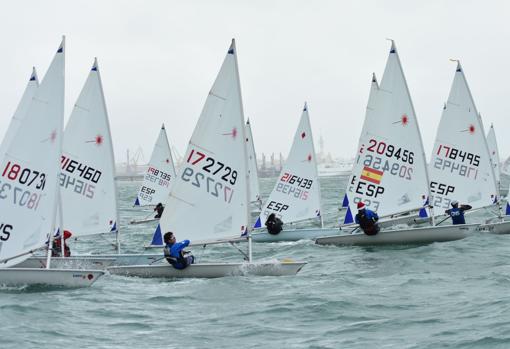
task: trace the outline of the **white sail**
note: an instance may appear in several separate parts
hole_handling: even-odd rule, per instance
[[[111,135],[105,101],[98,66],[96,59],[71,114],[65,129],[61,166],[60,181],[64,230],[72,231],[73,236],[80,236],[101,233],[106,233],[116,229],[117,213],[117,204],[114,167],[114,159]]]
[[[28,258],[28,254],[18,258],[13,258],[34,249],[44,246],[49,234],[55,228],[55,223],[58,165],[62,147],[62,133],[64,102],[64,40],[63,40],[41,84],[37,90],[24,116],[20,121],[16,133],[0,157],[0,260],[11,259],[5,263],[0,263],[1,268],[12,266]]]
[[[261,202],[260,194],[256,155],[252,133],[251,128],[250,120],[247,120],[245,128],[246,136],[246,145],[248,156],[248,171],[249,181],[250,189],[249,187],[250,198],[250,202],[258,204],[260,209],[260,200]]]
[[[210,91],[184,157],[184,161],[172,186],[160,224],[162,232],[173,231],[179,239],[202,240],[212,240],[245,232],[248,222],[248,203],[247,154],[245,144],[245,129],[235,44],[233,40],[215,81]]]
[[[494,128],[492,124],[491,125],[486,137],[489,150],[496,180],[499,190],[500,176],[500,160],[496,137]]]
[[[421,207],[429,192],[426,165],[420,133],[416,116],[396,48],[393,42],[380,87],[373,76],[372,85],[364,123],[352,172],[348,183],[346,192],[349,204],[344,223],[352,223],[354,215],[357,211],[357,203],[361,201],[365,203],[368,208],[375,211],[381,216],[408,211]]]
[[[450,208],[451,200],[456,200],[463,204],[468,204],[475,208],[488,206],[494,203],[497,193],[495,176],[492,168],[490,156],[481,119],[477,111],[460,63],[458,63],[447,103],[444,107],[440,123],[438,129],[429,167],[433,199],[432,204],[441,211]]]
[[[164,124],[162,126],[160,132],[152,153],[147,171],[144,177],[144,181],[140,188],[135,202],[135,206],[157,205],[159,203],[164,203],[166,200],[170,191],[170,186],[176,175],[175,169],[168,140]]]
[[[305,103],[299,124],[295,134],[291,149],[278,179],[261,212],[260,216],[255,224],[255,228],[261,227],[267,219],[272,212],[285,223],[289,223],[312,218],[320,217],[320,188],[319,184],[316,157],[310,123],[308,109]]]
[[[38,79],[35,67],[32,70],[31,76],[20,101],[8,127],[2,142],[0,146],[0,154],[3,154],[10,143],[12,139],[16,134],[18,128],[25,116],[32,102],[32,100],[39,85]]]

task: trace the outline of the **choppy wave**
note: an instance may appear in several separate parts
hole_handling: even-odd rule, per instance
[[[73,290],[30,288],[0,288],[0,348],[46,348],[69,347],[121,348],[370,348],[510,348],[510,269],[508,259],[510,248],[510,235],[476,234],[461,241],[415,246],[375,248],[318,246],[309,241],[285,243],[254,244],[254,258],[265,261],[288,258],[309,262],[296,277],[231,277],[208,280],[195,279],[175,280],[130,278],[106,275],[90,288]],[[139,183],[120,183],[122,244],[125,252],[142,252],[141,246],[150,240],[154,227],[150,225],[128,226],[128,221],[136,216],[146,216],[147,212],[130,207]],[[243,257],[230,246],[212,246],[205,249],[195,248],[193,252],[201,261],[240,261]],[[72,249],[78,253],[94,251],[112,252],[110,244],[115,237],[105,236],[72,242]],[[343,193],[323,189],[324,210],[334,225]],[[331,177],[322,179],[322,188],[344,188],[345,178]],[[274,184],[271,180],[262,179],[262,191],[267,194]],[[482,212],[469,217],[468,220],[485,220],[489,216]]]

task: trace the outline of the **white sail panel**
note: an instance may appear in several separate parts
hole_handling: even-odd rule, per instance
[[[215,81],[210,91],[192,136],[182,164],[175,182],[172,186],[160,224],[163,235],[167,231],[173,231],[178,239],[203,240],[212,240],[245,232],[248,221],[248,209],[247,154],[245,144],[244,120],[238,71],[235,43],[233,40]]]
[[[164,203],[166,200],[170,191],[170,186],[176,175],[175,169],[168,140],[164,124],[160,131],[149,162],[149,166],[145,175],[144,176],[144,180],[140,188],[135,202],[135,206],[141,206],[156,205],[159,203]]]
[[[32,70],[31,76],[20,101],[8,127],[2,142],[0,146],[0,154],[4,154],[5,150],[10,143],[13,137],[17,134],[17,130],[21,122],[24,118],[32,102],[32,100],[39,85],[39,83],[35,67]]]
[[[381,216],[408,211],[421,207],[429,192],[424,153],[418,123],[396,48],[392,41],[392,45],[380,87],[373,76],[371,90],[364,123],[352,172],[346,190],[349,204],[344,223],[351,223],[354,215],[357,211],[357,203],[361,201],[365,203],[368,208],[375,211]]]
[[[500,160],[498,147],[494,128],[492,124],[491,125],[486,138],[489,150],[491,157],[492,164],[494,171],[495,178],[498,185],[498,189],[499,189],[500,177]]]
[[[256,203],[260,209],[261,201],[258,174],[257,165],[257,161],[253,138],[251,128],[250,120],[247,120],[245,128],[246,136],[246,145],[248,156],[248,172],[250,188],[249,187],[250,199],[250,203]]]
[[[114,179],[115,175],[113,148],[108,118],[98,66],[96,59],[84,85],[65,128],[60,178],[64,230],[72,232],[73,236],[79,236],[109,232],[115,229],[117,218],[117,204],[116,191]]]
[[[460,63],[458,63],[447,103],[444,107],[440,123],[438,129],[429,167],[431,182],[431,189],[433,197],[432,204],[440,211],[451,208],[451,201],[456,200],[463,204],[468,204],[475,208],[492,205],[495,200],[497,192],[495,179],[489,152],[481,119],[477,111]]]
[[[314,146],[307,105],[305,104],[298,127],[296,131],[290,152],[278,179],[261,212],[260,216],[255,225],[256,228],[261,227],[267,219],[272,212],[285,223],[289,223],[321,216],[320,215],[320,188],[319,184],[316,157]]]
[[[0,154],[0,260],[11,258],[39,247],[44,246],[49,234],[53,231],[55,223],[58,165],[62,144],[62,133],[64,102],[64,40],[63,40],[41,84],[37,90],[24,116],[20,121],[16,133],[5,149],[5,153]],[[14,265],[29,257],[28,254],[18,258],[12,259],[6,263],[0,264],[2,268]]]

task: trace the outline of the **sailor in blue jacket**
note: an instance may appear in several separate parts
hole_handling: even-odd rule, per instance
[[[452,224],[455,225],[462,224],[466,224],[464,215],[464,211],[468,210],[472,208],[472,206],[468,205],[461,205],[459,208],[459,204],[457,200],[453,200],[451,203],[452,208],[445,211],[445,213],[451,217],[452,219]]]
[[[379,218],[377,214],[373,211],[366,209],[364,202],[358,202],[357,206],[358,212],[355,217],[355,222],[360,225],[360,227],[366,235],[375,235],[379,232],[380,228],[377,223]]]
[[[164,240],[165,244],[164,253],[166,259],[174,268],[179,269],[184,269],[189,265],[194,263],[194,256],[189,254],[190,253],[183,250],[190,244],[190,240],[185,240],[180,242],[176,242],[176,238],[172,232],[167,232],[164,236]]]

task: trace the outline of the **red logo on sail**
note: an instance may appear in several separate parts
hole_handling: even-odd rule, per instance
[[[57,136],[57,131],[55,130],[53,130],[50,135],[50,139],[52,143],[56,140]]]
[[[94,139],[95,140],[87,141],[85,142],[88,143],[94,143],[99,146],[100,145],[103,143],[104,139],[105,138],[101,135],[97,135]]]
[[[235,139],[237,135],[237,129],[234,127],[230,133],[224,133],[221,135],[231,135],[233,139],[234,138]]]

